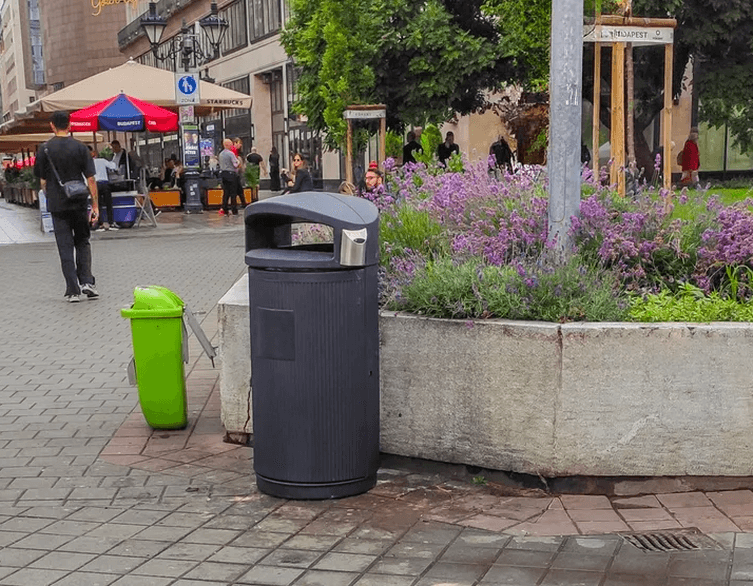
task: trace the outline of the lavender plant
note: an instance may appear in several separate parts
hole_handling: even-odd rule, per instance
[[[753,199],[729,207],[703,192],[673,194],[644,184],[632,198],[620,198],[605,185],[604,174],[596,178],[585,168],[580,216],[572,220],[576,254],[565,267],[550,262],[547,228],[547,180],[544,168],[531,166],[500,174],[493,172],[494,160],[471,162],[465,159],[447,169],[421,163],[398,168],[393,159],[387,159],[388,186],[369,196],[381,209],[381,297],[384,307],[436,316],[457,318],[492,317],[554,321],[579,320],[597,321],[650,320],[651,315],[660,316],[667,299],[677,298],[676,307],[684,308],[699,294],[708,297],[711,309],[687,315],[691,318],[706,315],[722,319],[744,319],[750,312],[729,309],[737,303],[750,303],[753,291]]]

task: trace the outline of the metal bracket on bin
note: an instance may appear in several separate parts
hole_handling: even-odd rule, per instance
[[[184,309],[184,314],[185,320],[190,328],[196,336],[205,353],[211,361],[213,368],[217,348],[213,346],[203,331],[198,321],[189,307],[185,304]],[[187,347],[186,347],[184,359],[187,363],[188,359],[187,352]]]

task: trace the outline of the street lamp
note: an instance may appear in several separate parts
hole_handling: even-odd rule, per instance
[[[150,2],[147,14],[140,19],[140,25],[147,37],[153,54],[157,62],[173,59],[176,75],[178,67],[175,58],[180,57],[184,73],[189,74],[205,64],[219,57],[219,48],[229,26],[227,22],[219,16],[217,2],[212,0],[210,15],[200,20],[199,25],[206,35],[212,51],[205,53],[193,28],[188,28],[184,19],[180,32],[169,41],[169,47],[160,54],[159,48],[167,23],[167,19],[158,14],[156,2]],[[183,148],[184,187],[186,198],[185,209],[187,213],[202,212],[203,208],[200,196],[199,177],[200,153],[198,129],[194,122],[184,124],[181,120],[181,137]],[[178,82],[179,73],[176,77],[176,84],[190,82],[191,75],[186,75]],[[205,79],[209,77],[207,67]]]
[[[193,60],[198,66],[219,57],[219,48],[229,26],[228,22],[219,16],[217,3],[212,1],[210,14],[198,22],[200,26],[206,35],[212,50],[210,54],[206,54],[198,42],[196,34],[190,31],[184,21],[180,33],[174,37],[168,50],[160,54],[159,49],[161,40],[167,25],[167,20],[157,13],[156,2],[150,2],[147,14],[140,19],[140,26],[145,33],[150,44],[153,55],[157,61],[163,61],[180,55],[184,70],[188,72]]]

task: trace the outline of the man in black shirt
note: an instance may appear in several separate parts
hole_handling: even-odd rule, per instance
[[[415,131],[409,131],[407,135],[407,144],[403,148],[403,164],[412,163],[416,164],[416,160],[414,156],[414,152],[423,152],[422,146],[420,144],[416,139]]]
[[[70,117],[67,112],[59,111],[52,114],[51,127],[55,135],[40,149],[35,162],[34,173],[40,179],[47,198],[47,206],[52,218],[54,232],[66,285],[65,299],[70,302],[79,302],[82,296],[95,299],[99,296],[91,270],[90,223],[97,216],[98,196],[94,163],[86,146],[70,136]],[[91,211],[88,210],[88,201],[72,202],[67,199],[53,169],[53,163],[61,182],[80,180],[85,175],[91,196]]]
[[[118,139],[111,141],[111,146],[113,153],[112,163],[115,163],[121,175],[127,179],[139,179],[139,166],[132,153],[124,151]]]
[[[508,171],[511,169],[512,157],[512,152],[506,140],[500,135],[497,141],[490,146],[489,154],[495,156],[496,164],[502,171]]]
[[[459,154],[459,146],[454,143],[454,133],[450,131],[446,135],[445,141],[438,146],[437,153],[440,165],[446,166],[446,161],[454,154]]]

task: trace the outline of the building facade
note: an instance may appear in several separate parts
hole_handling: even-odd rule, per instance
[[[44,78],[39,16],[35,0],[3,0],[0,6],[0,66],[2,70],[0,89],[2,96],[2,121],[10,120],[14,114],[36,99],[36,89],[44,83]]]
[[[38,4],[41,28],[44,38],[45,86],[42,93],[50,93],[112,67],[118,66],[127,60],[127,55],[122,54],[118,45],[118,31],[122,29],[126,21],[126,5],[122,3],[109,3],[102,0],[36,0]]]

